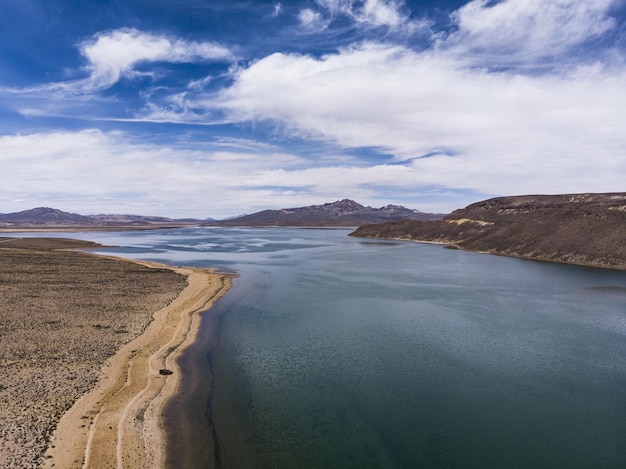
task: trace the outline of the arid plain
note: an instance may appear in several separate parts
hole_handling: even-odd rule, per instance
[[[157,425],[158,414],[150,400],[160,406],[175,389],[178,376],[161,376],[155,366],[161,365],[176,370],[175,357],[194,336],[193,320],[209,303],[226,290],[223,276],[206,270],[192,282],[192,270],[175,269],[71,251],[66,249],[85,249],[96,246],[88,242],[58,239],[20,239],[7,237],[0,240],[0,399],[0,467],[26,468],[55,465],[55,459],[70,448],[56,448],[51,438],[62,416],[83,396],[95,387],[100,389],[101,396],[149,391],[150,399],[141,398],[144,408],[150,405],[157,419],[149,425]],[[93,423],[104,403],[98,398],[96,407],[81,409],[74,421],[65,422],[65,438],[75,434],[99,431]],[[74,448],[68,458],[79,467],[88,455],[83,448]],[[113,447],[120,447],[117,428],[111,434],[89,435],[96,441],[109,438]],[[123,388],[131,372],[141,375],[144,382],[137,381],[138,389]],[[150,352],[132,367],[132,357],[142,357],[141,350]],[[137,341],[149,337],[152,341],[136,347]],[[114,449],[111,458],[128,456]],[[164,383],[171,380],[172,385],[163,393]],[[128,413],[129,409],[123,406],[118,411]],[[152,440],[159,429],[152,428]],[[102,383],[108,380],[108,388],[104,389]],[[129,426],[128,436],[135,438]],[[83,397],[78,404],[90,400]],[[118,422],[121,416],[112,416]]]

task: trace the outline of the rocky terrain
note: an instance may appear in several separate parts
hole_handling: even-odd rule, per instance
[[[0,238],[0,422],[0,468],[23,468],[40,467],[48,440],[60,417],[78,397],[93,387],[100,375],[100,366],[122,345],[142,333],[152,318],[152,314],[174,300],[187,283],[185,277],[167,269],[148,268],[138,264],[76,252],[58,251],[58,249],[94,247],[92,243],[59,239],[24,239]]]
[[[438,220],[444,215],[426,213],[396,205],[389,205],[379,208],[364,206],[352,200],[345,199],[331,203],[295,208],[276,210],[267,210],[227,220],[216,221],[214,224],[225,226],[357,226],[368,223],[381,223],[386,221],[399,219],[422,220]]]
[[[455,211],[436,222],[399,221],[363,226],[350,235],[358,237],[391,238],[445,243],[464,249],[534,259],[617,269],[626,269],[626,193],[599,193],[595,194],[537,195],[502,197],[486,200]]]

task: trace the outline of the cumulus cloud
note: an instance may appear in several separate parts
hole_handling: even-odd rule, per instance
[[[165,122],[197,122],[221,110],[231,122],[273,122],[293,136],[332,143],[343,148],[377,148],[396,157],[393,165],[375,165],[371,171],[350,166],[340,168],[342,182],[352,181],[351,190],[358,193],[375,185],[433,185],[499,194],[515,192],[556,192],[621,190],[625,164],[619,157],[626,147],[626,136],[619,125],[626,103],[626,71],[595,63],[575,63],[540,74],[526,73],[524,66],[494,73],[487,67],[476,67],[476,62],[494,56],[513,57],[529,65],[544,56],[565,53],[569,48],[609,31],[614,22],[608,15],[611,1],[557,0],[548,5],[537,0],[508,0],[494,4],[481,0],[474,0],[452,15],[458,30],[440,39],[436,47],[422,52],[389,43],[362,42],[321,57],[276,53],[233,70],[234,83],[215,95],[172,93],[167,106],[147,105],[150,119]],[[318,0],[317,4],[335,15],[342,14],[389,27],[407,22],[399,13],[400,3],[378,1]],[[332,168],[317,167],[294,170],[270,168],[247,181],[249,187],[313,184],[320,191],[329,184]],[[98,75],[118,77],[131,72],[139,57],[160,57],[159,53],[149,54],[140,47],[123,60],[92,59],[92,63],[108,63]],[[319,28],[324,18],[312,9],[300,11],[301,24]],[[200,55],[187,46],[185,54],[171,54],[172,61]]]
[[[223,92],[219,103],[235,120],[272,121],[287,127],[288,133],[335,143],[342,147],[376,147],[394,155],[398,161],[413,160],[403,166],[416,184],[430,183],[485,191],[494,194],[517,192],[554,192],[622,190],[626,164],[621,156],[626,148],[626,136],[620,127],[626,102],[626,71],[607,68],[600,64],[579,66],[551,74],[531,75],[513,71],[494,73],[487,69],[468,67],[453,54],[439,51],[415,52],[403,46],[365,43],[318,58],[292,54],[273,54],[239,71],[233,86]]]

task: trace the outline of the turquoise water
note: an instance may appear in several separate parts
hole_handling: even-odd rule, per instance
[[[435,245],[351,239],[344,230],[206,228],[147,232],[75,234],[81,237],[124,247],[113,250],[121,255],[178,264],[204,265],[238,273],[234,287],[203,319],[202,337],[184,360],[187,394],[183,393],[173,409],[190,408],[189,413],[175,411],[170,426],[181,426],[177,455],[197,450],[201,456],[185,455],[199,467],[302,468],[578,468],[626,468],[626,273],[530,261],[458,251]]]

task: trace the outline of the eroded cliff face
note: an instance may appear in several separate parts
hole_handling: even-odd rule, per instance
[[[352,236],[408,239],[412,240],[444,242],[465,249],[542,260],[621,269],[626,269],[626,193],[606,193],[599,194],[533,195],[495,198],[479,202],[453,212],[440,221],[429,222],[399,221],[364,226],[353,232]]]

